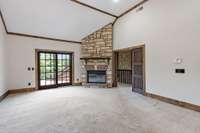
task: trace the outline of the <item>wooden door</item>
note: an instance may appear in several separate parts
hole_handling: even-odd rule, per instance
[[[135,48],[137,49],[133,49],[132,54],[132,88],[133,92],[138,92],[136,93],[144,94],[145,90],[144,89],[144,80],[143,82],[144,74],[144,56],[143,58],[144,53],[143,55],[144,49],[142,48]]]

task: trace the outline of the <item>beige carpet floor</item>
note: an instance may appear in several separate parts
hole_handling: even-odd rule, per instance
[[[136,94],[131,92],[131,87],[120,86],[122,87],[111,89],[76,87],[69,87],[50,90],[39,91],[31,93],[11,95],[2,102],[0,104],[0,133],[200,133],[200,113],[175,106]]]

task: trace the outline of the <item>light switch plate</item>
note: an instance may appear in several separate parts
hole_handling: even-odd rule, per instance
[[[183,63],[183,59],[181,58],[176,58],[174,61],[175,64],[182,64]]]

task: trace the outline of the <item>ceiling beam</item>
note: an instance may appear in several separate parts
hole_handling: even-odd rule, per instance
[[[117,17],[113,22],[112,25],[114,26],[118,19]]]
[[[0,15],[4,28],[6,32],[7,34],[8,32],[8,30],[6,25],[5,20],[3,16],[1,9],[0,11]]]
[[[102,13],[108,15],[112,17],[118,18],[119,17],[115,15],[110,13],[97,8],[84,3],[77,0],[71,0],[71,1],[83,6],[94,10]]]
[[[19,33],[13,32],[9,32],[6,25],[5,20],[3,16],[3,14],[0,8],[0,16],[3,23],[3,25],[7,34],[10,35],[20,36],[25,37],[34,38],[48,40],[62,42],[73,43],[77,44],[81,44],[81,42],[77,41],[70,40],[60,39],[48,37],[34,35]]]

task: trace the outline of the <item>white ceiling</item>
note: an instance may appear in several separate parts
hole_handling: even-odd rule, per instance
[[[114,18],[96,11],[78,5],[74,3],[69,0],[0,0],[0,7],[3,13],[4,18],[9,32],[14,32],[28,34],[56,38],[70,40],[79,41],[83,38],[105,25],[109,23],[114,21]]]
[[[34,35],[68,40],[79,41],[83,38],[107,24],[112,22],[116,19],[113,17],[94,10],[80,5],[69,0],[0,0],[0,7],[2,12],[9,32],[14,32],[18,33]],[[96,7],[116,15],[118,15],[122,13],[134,5],[137,0],[119,0],[119,3],[114,3],[113,0],[80,0],[80,1]]]
[[[77,0],[83,3],[85,3],[92,6],[105,11],[111,13],[111,14],[119,16],[120,15],[126,11],[130,8],[132,7],[140,1],[142,0]],[[118,1],[119,2],[114,2],[114,1]]]

